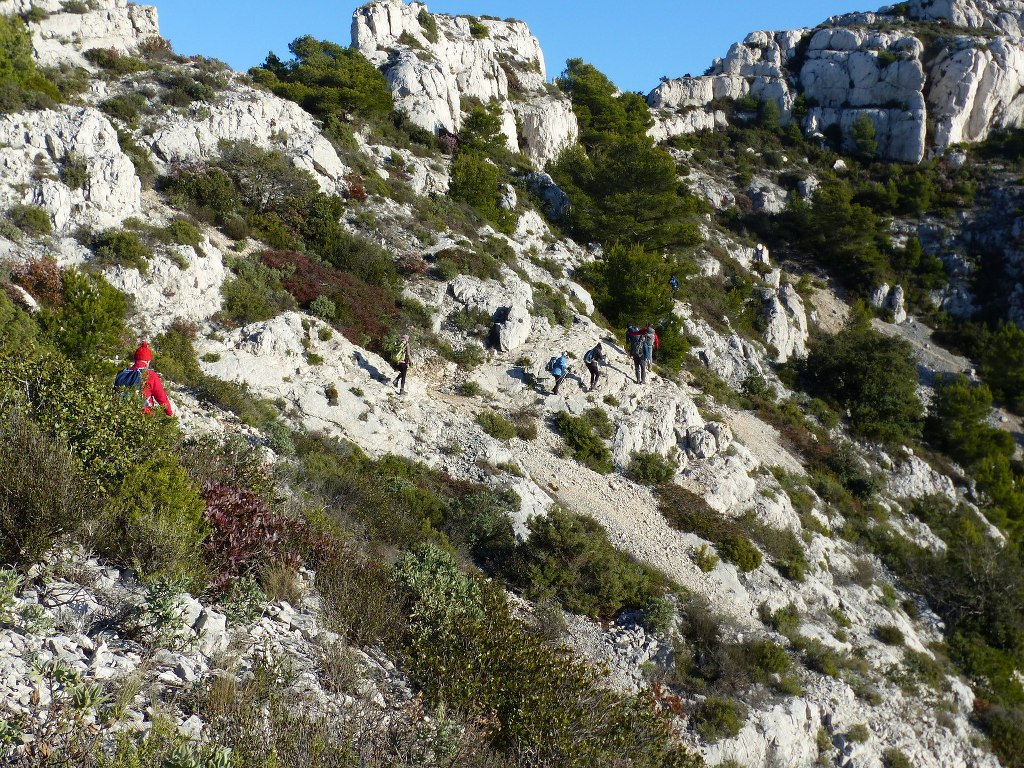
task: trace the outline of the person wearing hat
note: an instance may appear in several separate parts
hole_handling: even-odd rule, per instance
[[[399,361],[396,366],[399,372],[393,382],[393,386],[399,386],[399,394],[404,394],[404,390],[408,368],[411,366],[411,354],[409,341],[411,337],[407,334],[401,336],[401,346],[396,356]]]
[[[139,391],[144,404],[143,413],[152,415],[154,405],[160,405],[167,416],[173,416],[173,410],[158,373],[149,367],[153,359],[153,354],[147,342],[143,342],[134,353],[134,364],[116,375],[114,384],[115,388],[135,389]]]
[[[564,351],[561,355],[554,363],[551,369],[552,374],[554,375],[556,380],[552,393],[557,395],[560,386],[570,372],[569,361],[569,351]]]

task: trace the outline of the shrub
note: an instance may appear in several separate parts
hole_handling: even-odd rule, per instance
[[[736,522],[723,517],[713,510],[704,499],[690,491],[674,485],[664,485],[660,491],[660,510],[671,526],[695,534],[715,544],[722,556],[744,571],[754,570],[761,565],[761,554]]]
[[[129,336],[125,322],[128,309],[128,299],[99,275],[83,273],[74,268],[61,272],[61,305],[46,309],[39,316],[40,325],[59,350],[86,372],[112,372],[111,359],[119,357],[124,350]]]
[[[439,38],[436,21],[432,15],[424,8],[417,14],[417,19],[424,37],[431,43],[436,43]]]
[[[134,165],[136,174],[139,178],[143,190],[152,188],[156,177],[156,169],[151,159],[149,151],[136,143],[128,133],[118,130],[118,139],[121,150],[127,155]]]
[[[793,636],[799,628],[801,621],[799,611],[794,603],[789,603],[788,605],[773,612],[768,609],[766,605],[762,605],[759,610],[759,615],[762,621],[774,630],[787,637]]]
[[[202,496],[206,504],[204,516],[210,528],[210,536],[204,545],[216,574],[213,584],[216,588],[223,589],[236,578],[255,575],[274,566],[282,566],[294,571],[300,565],[296,553],[290,547],[289,538],[294,535],[295,523],[280,513],[271,510],[263,499],[250,491],[220,484],[210,484],[203,488]]]
[[[310,303],[310,311],[317,317],[325,321],[331,321],[336,317],[337,309],[335,303],[322,294]]]
[[[568,610],[593,617],[614,618],[624,607],[643,608],[663,591],[665,580],[656,572],[615,549],[608,539],[605,528],[591,518],[578,516],[555,506],[544,516],[532,517],[528,523],[530,535],[517,550],[506,571],[511,582],[524,589],[531,598],[555,597]]]
[[[486,39],[489,35],[489,28],[475,17],[470,16],[467,17],[471,36],[476,39]]]
[[[394,109],[392,97],[385,78],[357,49],[344,47],[305,35],[294,40],[288,47],[294,59],[283,61],[271,52],[261,67],[249,69],[249,74],[259,84],[269,89],[277,95],[297,103],[325,122],[329,134],[334,123],[345,123],[347,113],[354,113],[363,117],[380,121],[386,119]]]
[[[11,222],[23,232],[30,236],[42,236],[49,235],[52,231],[52,225],[50,217],[46,210],[37,206],[18,204],[11,207],[8,212]]]
[[[518,409],[511,413],[511,421],[515,427],[517,438],[527,441],[536,439],[538,434],[537,423],[537,414],[535,410],[527,407]]]
[[[672,602],[664,597],[656,597],[649,601],[643,610],[642,624],[648,632],[657,633],[665,633],[671,628],[675,613],[675,608]]]
[[[282,285],[280,273],[260,262],[240,258],[232,265],[235,275],[224,282],[221,289],[223,300],[223,312],[226,318],[241,324],[271,319],[281,313],[295,308],[295,301]]]
[[[650,485],[659,485],[669,481],[673,478],[676,468],[674,464],[659,454],[652,452],[632,452],[627,472],[630,477],[638,482]]]
[[[89,166],[87,161],[73,152],[69,152],[63,159],[60,169],[61,179],[66,185],[72,189],[83,189],[90,179]]]
[[[886,748],[882,754],[882,760],[883,768],[912,768],[913,765],[910,759],[900,750],[896,748]]]
[[[26,567],[40,561],[43,555],[64,536],[76,541],[84,522],[94,517],[99,510],[94,490],[62,439],[44,434],[24,413],[8,413],[0,426],[0,558],[3,562]]]
[[[706,573],[715,569],[720,561],[718,555],[705,544],[702,544],[692,552],[691,557],[693,561],[702,571]]]
[[[569,456],[597,472],[604,474],[612,471],[613,467],[610,451],[598,435],[594,431],[591,421],[583,417],[575,417],[563,411],[555,415],[555,424],[564,441],[567,452]]]
[[[704,740],[714,742],[724,738],[730,738],[738,735],[744,724],[747,716],[746,707],[739,701],[712,696],[707,698],[696,706],[691,716],[694,728]]]
[[[901,630],[897,627],[893,625],[882,625],[875,628],[875,635],[880,641],[888,645],[903,645],[904,641],[904,636]]]
[[[136,269],[143,274],[148,273],[148,262],[152,259],[153,253],[142,241],[136,232],[124,230],[107,230],[96,237],[93,243],[93,249],[98,263],[104,266],[117,266]]]
[[[143,61],[135,57],[123,54],[115,48],[106,49],[94,48],[84,52],[83,56],[91,64],[116,76],[122,76],[146,69],[148,65]]]
[[[483,218],[497,227],[500,231],[510,231],[514,225],[514,216],[511,212],[499,209],[498,204],[500,196],[499,185],[502,179],[500,169],[480,151],[458,151],[452,164],[448,195],[452,200],[465,203],[473,208]]]
[[[484,349],[480,344],[470,343],[458,350],[454,350],[451,355],[451,359],[461,368],[467,370],[471,370],[481,364],[485,358]]]
[[[909,440],[920,434],[922,423],[921,406],[916,393],[918,376],[916,363],[909,343],[901,339],[890,337],[873,330],[865,318],[854,321],[828,342],[814,345],[807,359],[806,366],[809,386],[850,414],[850,426],[858,433],[871,438],[896,442]]]
[[[0,70],[0,113],[11,113],[26,109],[49,108],[61,101],[61,95],[57,87],[36,70],[32,45],[32,36],[21,18],[11,15],[0,15],[0,38],[3,42],[3,66]]]
[[[501,415],[495,412],[481,412],[476,416],[476,421],[487,434],[499,440],[506,441],[517,436],[517,431],[514,425]]]
[[[186,579],[194,589],[204,585],[206,567],[202,552],[202,546],[209,530],[203,518],[204,504],[197,489],[190,482],[184,470],[175,458],[164,455],[137,466],[125,478],[114,497],[109,511],[111,526],[106,537],[100,543],[101,550],[125,564],[136,563],[146,578]]]
[[[850,727],[846,734],[847,740],[857,743],[862,743],[867,741],[870,737],[870,731],[868,727],[865,723],[859,723]]]

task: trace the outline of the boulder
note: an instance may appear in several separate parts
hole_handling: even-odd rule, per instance
[[[765,290],[764,303],[762,313],[765,323],[764,338],[766,343],[777,350],[773,361],[779,363],[785,362],[793,357],[803,357],[806,353],[806,345],[809,338],[809,328],[803,300],[791,284],[785,283],[777,290]]]
[[[500,317],[502,314],[505,318],[496,324],[498,348],[503,352],[509,352],[524,344],[528,340],[532,325],[530,313],[521,305],[515,305],[498,312]]]

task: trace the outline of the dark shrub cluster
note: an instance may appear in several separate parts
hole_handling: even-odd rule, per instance
[[[742,571],[751,571],[760,566],[762,561],[761,553],[753,544],[741,525],[735,521],[724,517],[712,509],[702,497],[679,486],[667,484],[660,489],[660,504],[661,512],[672,526],[697,535],[713,543],[723,558],[734,564]]]

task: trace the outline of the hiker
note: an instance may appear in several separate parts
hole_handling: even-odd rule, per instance
[[[644,331],[635,326],[631,325],[627,327],[627,348],[634,365],[635,373],[636,383],[641,384],[646,383],[646,371],[644,341]]]
[[[559,357],[553,357],[548,361],[547,369],[556,379],[552,394],[558,394],[558,390],[561,384],[568,375],[570,371],[568,359],[568,352],[564,351]]]
[[[672,296],[673,300],[676,300],[678,292],[680,285],[678,280],[675,274],[672,274],[669,280],[669,284],[671,288],[672,292]]]
[[[644,353],[647,369],[650,370],[653,360],[653,350],[660,348],[660,340],[656,331],[652,324],[648,323],[643,330],[643,339]]]
[[[399,388],[399,394],[404,394],[404,390],[408,368],[411,366],[411,353],[409,341],[409,334],[401,335],[400,341],[400,345],[394,357],[397,360],[396,367],[399,372],[392,383]]]
[[[148,367],[153,359],[153,354],[147,342],[143,342],[134,353],[134,364],[116,375],[114,382],[115,389],[134,390],[139,392],[144,404],[143,413],[152,414],[154,405],[161,405],[166,416],[173,416],[173,410],[158,373]]]
[[[600,375],[599,363],[603,363],[607,360],[603,348],[602,343],[599,341],[594,348],[585,353],[583,359],[590,373],[590,380],[589,391],[595,390],[598,386]]]

